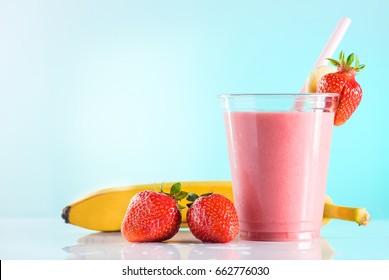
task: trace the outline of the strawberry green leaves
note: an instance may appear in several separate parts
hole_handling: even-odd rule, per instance
[[[178,202],[184,199],[185,199],[189,202],[185,205],[189,208],[197,198],[210,195],[213,194],[212,192],[208,193],[201,194],[200,196],[195,193],[189,193],[185,191],[181,190],[181,184],[182,183],[178,182],[173,184],[170,188],[170,192],[168,193],[163,191],[163,184],[160,185],[160,190],[158,192],[163,193],[168,195],[177,201],[178,208],[181,210],[185,209],[185,206],[179,204]]]
[[[190,203],[187,204],[187,207],[190,208],[195,200],[199,197],[198,195],[194,193],[190,193],[187,198],[187,199]]]
[[[187,198],[188,202],[189,201],[191,202],[187,204],[187,207],[190,208],[194,201],[199,198],[199,196],[197,194],[193,193],[189,193],[188,197]],[[208,196],[214,193],[212,193],[211,191],[211,193],[207,193],[200,195],[200,196],[201,197]]]
[[[188,196],[188,192],[184,191],[181,190],[181,184],[179,181],[171,186],[170,191],[169,193],[164,192],[163,189],[163,184],[160,185],[160,192],[168,195],[177,201],[177,205],[180,211],[181,210],[185,208],[185,206],[180,205],[178,202],[184,199]]]
[[[339,55],[339,60],[338,60],[331,58],[327,58],[327,59],[332,65],[337,66],[339,70],[343,71],[347,71],[351,69],[355,70],[356,72],[360,71],[365,68],[365,64],[360,64],[358,56],[353,53],[352,53],[345,58],[345,54],[342,50]],[[355,60],[354,66],[352,66],[352,64]]]

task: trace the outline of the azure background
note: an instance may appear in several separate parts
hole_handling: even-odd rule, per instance
[[[324,1],[218,1],[201,0],[191,1],[90,1],[0,0],[0,216],[31,216],[59,217],[63,207],[82,196],[100,188],[167,181],[230,179],[223,121],[217,97],[220,93],[273,92],[294,92],[298,91],[341,16],[349,16],[353,21],[338,51],[355,52],[367,67],[357,78],[364,90],[364,98],[356,113],[345,126],[334,128],[333,140],[327,193],[338,203],[366,207],[375,219],[388,218],[389,208],[388,112],[389,96],[387,87],[389,36],[389,1],[380,0]]]

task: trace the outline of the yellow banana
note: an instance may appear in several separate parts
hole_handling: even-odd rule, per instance
[[[139,185],[134,185],[126,187],[110,188],[97,191],[86,196],[64,208],[62,214],[62,218],[68,223],[92,230],[103,231],[120,231],[121,224],[130,200],[137,193],[141,191],[158,189],[160,185],[154,184],[143,184]],[[199,194],[208,193],[212,192],[221,194],[233,201],[232,186],[231,181],[185,181],[180,183],[183,191],[192,192]],[[326,199],[325,210],[323,218],[323,225],[328,223],[331,218],[356,221],[360,224],[361,218],[358,214],[354,219],[350,216],[350,212],[342,209],[360,209],[358,208],[350,208],[333,205],[331,200],[328,196]],[[187,208],[182,210],[182,222],[181,227],[187,227],[186,220],[186,214]],[[176,182],[167,182],[163,185],[169,187]],[[181,203],[185,205],[189,202],[184,199]]]
[[[330,197],[326,196],[323,215],[322,225],[326,225],[330,222],[331,218],[344,220],[349,221],[354,221],[360,225],[364,226],[368,224],[370,220],[370,216],[365,208],[357,208],[341,206],[335,205]]]
[[[305,86],[305,91],[309,93],[315,93],[316,91],[316,86],[319,81],[321,77],[329,73],[333,73],[337,71],[336,67],[332,67],[327,65],[322,65],[317,67],[313,68],[308,76]]]

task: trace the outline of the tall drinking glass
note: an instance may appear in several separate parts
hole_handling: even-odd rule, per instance
[[[323,213],[334,116],[338,102],[338,95],[330,93],[323,94],[227,94],[219,96],[222,99],[233,189],[234,201],[238,214],[241,239],[250,240],[277,241],[292,241],[319,238]]]

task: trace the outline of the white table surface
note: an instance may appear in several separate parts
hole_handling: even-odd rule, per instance
[[[389,260],[389,220],[373,220],[367,227],[360,227],[354,223],[334,220],[322,228],[321,238],[315,241],[293,242],[266,242],[244,241],[238,238],[226,244],[215,244],[203,243],[194,238],[192,234],[186,230],[182,230],[172,239],[166,242],[154,243],[130,243],[125,241],[119,232],[107,233],[92,231],[68,224],[65,224],[61,218],[10,218],[0,217],[0,259],[5,260],[25,260],[36,259],[40,260],[85,259],[100,260],[157,259],[248,259],[252,260],[259,259],[278,260],[295,259],[300,260],[308,259]]]

